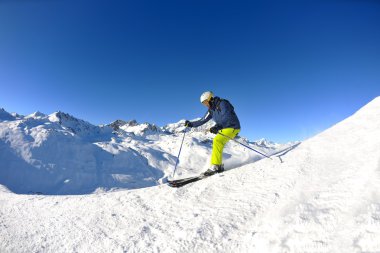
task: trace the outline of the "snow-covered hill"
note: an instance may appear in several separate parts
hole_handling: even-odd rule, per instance
[[[350,117],[287,152],[277,155],[282,159],[266,160],[246,164],[181,188],[171,188],[164,184],[150,188],[71,196],[52,196],[18,195],[9,191],[4,187],[0,189],[0,252],[7,252],[340,252],[380,252],[380,96]],[[202,153],[206,150],[201,139],[190,137],[187,146],[198,145],[196,151]],[[169,145],[175,139],[165,139]],[[152,142],[159,138],[155,136]]]
[[[56,112],[50,115],[37,112],[27,116],[14,116],[1,108],[0,113],[0,183],[16,193],[63,194],[82,194],[118,188],[132,189],[157,185],[172,174],[179,148],[183,130],[183,121],[161,128],[149,123],[138,124],[135,120],[129,121],[118,120],[108,125],[96,126],[62,112]],[[212,134],[206,134],[200,129],[193,129],[187,136],[176,177],[199,173],[207,167],[210,154]],[[258,155],[233,144],[227,146],[225,158],[227,168],[232,168],[261,159]],[[257,145],[251,142],[251,145],[265,152],[272,153],[289,146],[290,144],[274,146]]]

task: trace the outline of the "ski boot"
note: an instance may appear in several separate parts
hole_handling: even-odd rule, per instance
[[[224,171],[224,165],[222,164],[220,165],[213,165],[205,172],[204,173],[205,176],[210,176],[216,173],[220,173]]]

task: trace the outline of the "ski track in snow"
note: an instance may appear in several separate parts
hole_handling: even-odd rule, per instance
[[[18,195],[10,192],[4,187],[0,188],[0,252],[229,252],[365,252],[369,253],[380,252],[380,98],[377,98],[352,116],[320,134],[306,141],[279,158],[260,160],[179,188],[174,188],[164,185],[140,189],[69,196]]]

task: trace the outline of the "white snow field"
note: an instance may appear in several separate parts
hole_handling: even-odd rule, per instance
[[[180,188],[172,188],[165,184],[149,187],[142,184],[134,189],[122,189],[104,192],[100,191],[84,195],[26,195],[32,184],[26,188],[10,183],[17,179],[2,180],[0,191],[0,252],[303,252],[380,252],[380,96],[350,117],[318,135],[305,141],[293,149],[273,157],[273,160],[265,159],[258,161],[249,155],[249,151],[229,142],[227,149],[226,165],[233,169]],[[47,163],[33,153],[32,140],[24,141],[26,135],[14,126],[4,130],[4,124],[16,124],[12,116],[7,115],[8,120],[3,122],[1,140],[7,155],[2,155],[1,159],[11,159],[22,156],[33,165],[32,161],[39,161],[42,170]],[[173,165],[182,133],[175,139],[156,134],[154,138],[166,138],[167,145],[161,146],[163,153],[153,153],[152,146],[165,143],[163,139],[141,144],[137,157],[145,147],[154,158],[163,156],[162,160],[152,159],[158,163],[168,160]],[[192,153],[184,148],[184,159],[193,168],[203,166],[210,148],[193,137],[200,133],[193,132],[187,139],[187,147],[195,146]],[[115,153],[126,148],[117,139],[112,143],[104,141],[98,145]],[[49,194],[64,194],[68,192],[46,186],[43,190],[50,190]],[[14,163],[8,162],[8,166],[16,166],[21,162],[15,158]],[[84,192],[81,186],[75,194]],[[169,176],[169,170],[161,173]],[[77,144],[81,140],[71,140]],[[24,143],[21,148],[16,143]],[[127,163],[129,157],[122,158]],[[145,180],[143,175],[137,180]],[[58,163],[53,169],[62,165]]]

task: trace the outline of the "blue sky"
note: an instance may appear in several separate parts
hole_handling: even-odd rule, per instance
[[[211,90],[217,95],[228,99],[233,103],[242,125],[242,135],[254,140],[262,137],[279,142],[305,139],[329,127],[350,115],[380,94],[380,2],[373,0],[240,1],[125,1],[1,0],[0,5],[0,106],[9,111],[28,114],[38,110],[47,114],[60,110],[95,124],[104,124],[120,119],[154,123],[161,126],[183,119],[191,119],[203,116],[205,109],[198,101],[202,91]]]

